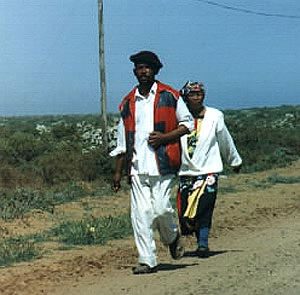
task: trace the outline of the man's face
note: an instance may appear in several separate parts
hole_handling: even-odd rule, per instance
[[[136,64],[134,70],[133,70],[136,77],[140,84],[146,84],[154,82],[155,79],[154,78],[155,76],[153,68],[148,64],[142,63],[140,64]]]
[[[200,107],[202,107],[204,99],[204,93],[201,91],[191,91],[187,96],[187,101],[189,106],[192,110],[195,109],[195,110],[199,108]]]

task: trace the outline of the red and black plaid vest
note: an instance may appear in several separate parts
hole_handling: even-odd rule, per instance
[[[156,81],[158,86],[154,102],[154,131],[158,131],[163,133],[167,133],[177,128],[178,126],[178,122],[176,116],[176,109],[179,96],[179,92],[169,86],[158,81]],[[130,174],[132,158],[134,150],[135,126],[135,94],[137,87],[135,87],[122,101],[119,107],[122,118],[125,126],[126,140],[126,148],[127,150],[126,155],[128,174]],[[156,158],[158,169],[161,175],[172,174],[177,173],[181,162],[181,154],[180,143],[179,139],[166,145],[162,145],[155,150]]]

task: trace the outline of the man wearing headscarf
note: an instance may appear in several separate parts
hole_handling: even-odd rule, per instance
[[[203,83],[188,81],[180,91],[180,93],[194,118],[194,130],[189,134],[181,137],[182,157],[182,162],[179,174],[180,183],[177,204],[181,230],[183,235],[195,234],[197,239],[197,247],[196,252],[198,256],[203,258],[209,256],[208,238],[212,222],[213,213],[217,195],[218,175],[223,169],[223,165],[222,160],[232,167],[235,172],[239,172],[242,162],[242,160],[236,148],[233,140],[225,124],[223,113],[216,109],[204,105],[205,91]]]
[[[109,154],[116,157],[116,166],[113,181],[113,187],[116,193],[120,188],[123,163],[127,163],[127,172],[131,186],[131,218],[136,246],[139,254],[138,265],[133,268],[133,274],[139,274],[152,273],[157,271],[156,245],[153,230],[158,229],[161,241],[169,247],[172,258],[177,259],[181,257],[184,251],[178,225],[174,216],[174,211],[169,201],[175,182],[175,177],[180,165],[180,137],[188,133],[193,127],[193,119],[178,92],[170,86],[160,82],[154,78],[163,66],[157,55],[150,51],[142,51],[129,57],[134,66],[133,72],[138,81],[138,85],[131,90],[122,101],[119,107],[121,118],[118,128],[117,148]]]

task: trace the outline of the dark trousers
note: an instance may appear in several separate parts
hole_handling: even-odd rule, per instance
[[[215,181],[211,184],[207,184],[205,188],[204,193],[200,198],[197,209],[197,212],[195,218],[191,219],[184,217],[184,214],[188,204],[188,198],[193,190],[193,186],[195,182],[202,179],[206,179],[207,175],[203,175],[195,177],[180,177],[180,182],[177,200],[177,204],[179,220],[181,228],[182,235],[189,235],[195,233],[197,237],[199,234],[199,229],[204,228],[208,228],[208,230],[211,228],[212,224],[213,213],[215,206],[217,195],[218,179],[218,175],[214,175]]]

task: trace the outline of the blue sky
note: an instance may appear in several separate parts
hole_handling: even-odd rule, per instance
[[[225,9],[202,0],[104,0],[105,56],[107,88],[107,108],[109,112],[117,112],[117,107],[121,99],[136,83],[128,56],[141,50],[152,50],[158,54],[164,66],[156,78],[177,88],[181,87],[187,79],[203,81],[207,89],[206,104],[223,109],[275,106],[285,104],[300,104],[300,0],[215,0],[214,3],[230,6],[241,10],[245,9],[260,13],[298,16],[298,18],[264,16]],[[0,0],[0,116],[43,114],[66,114],[95,113],[100,112],[100,101],[98,53],[98,27],[97,0]]]

